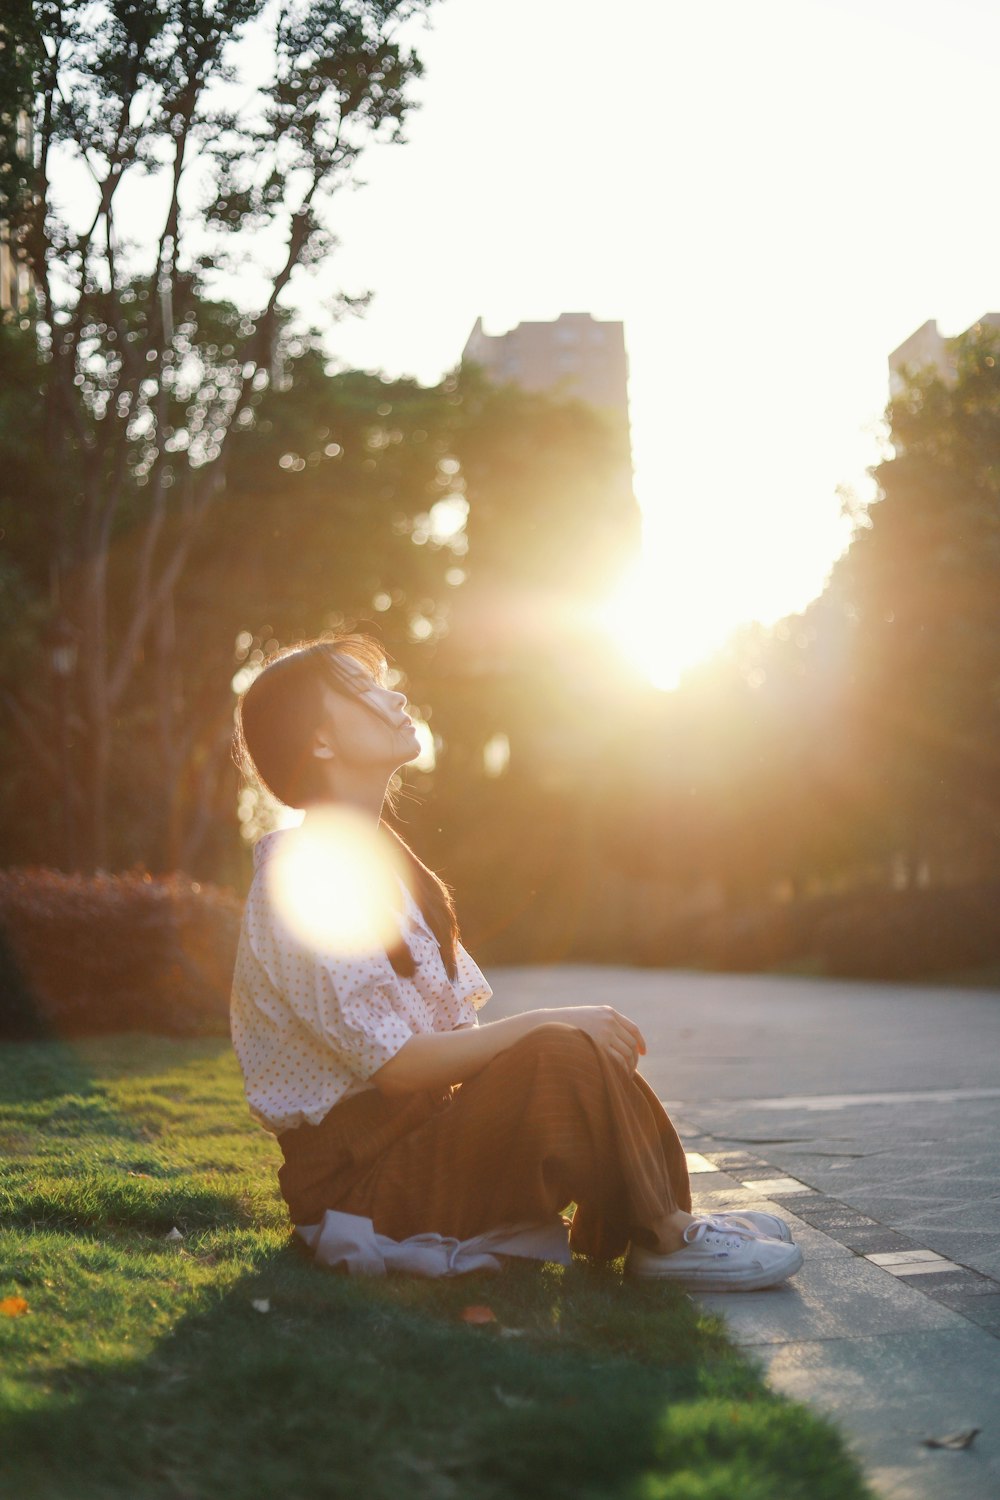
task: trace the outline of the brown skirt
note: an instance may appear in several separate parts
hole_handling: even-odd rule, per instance
[[[581,1029],[560,1022],[539,1026],[497,1056],[475,1077],[443,1092],[422,1092],[387,1098],[373,1087],[336,1105],[318,1126],[304,1125],[278,1136],[285,1162],[279,1171],[279,1184],[294,1224],[317,1223],[329,1208],[370,1218],[376,1231],[398,1241],[426,1231],[464,1240],[508,1222],[548,1220],[573,1201],[577,1206],[570,1238],[573,1250],[600,1258],[614,1258],[633,1239],[654,1249],[658,1240],[651,1226],[673,1209],[691,1210],[686,1159],[676,1131],[654,1092],[638,1073],[629,1078]]]

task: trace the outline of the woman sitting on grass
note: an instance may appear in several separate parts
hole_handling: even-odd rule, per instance
[[[278,1180],[293,1223],[321,1261],[372,1270],[373,1246],[395,1242],[405,1268],[407,1247],[441,1237],[478,1250],[552,1258],[553,1228],[566,1244],[560,1209],[575,1202],[569,1247],[602,1260],[626,1254],[627,1273],[705,1289],[749,1289],[773,1285],[795,1272],[803,1260],[782,1219],[763,1213],[693,1217],[685,1155],[669,1117],[636,1067],[646,1048],[638,1026],[609,1005],[537,1010],[480,1026],[476,1014],[492,991],[460,941],[450,891],[382,819],[389,780],[420,751],[403,695],[384,686],[386,660],[377,642],[365,635],[345,635],[331,642],[308,642],[275,656],[242,696],[236,743],[241,764],[283,803],[305,811],[302,827],[268,834],[255,847],[255,875],[246,905],[233,985],[232,1032],[252,1114],[277,1137],[284,1159]],[[297,850],[345,809],[396,867],[382,905],[391,925],[387,938],[355,941],[300,924],[297,906],[338,904],[319,867],[296,898],[287,878]],[[377,887],[366,846],[362,845],[348,873],[349,907],[360,888]]]

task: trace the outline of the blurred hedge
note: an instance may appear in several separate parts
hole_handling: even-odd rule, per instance
[[[824,913],[816,925],[816,949],[828,974],[910,979],[977,969],[1000,962],[1000,883],[880,892],[843,901]]]
[[[8,1039],[48,1035],[67,1036],[128,1030],[170,1035],[221,1034],[228,1031],[228,1002],[242,907],[233,893],[179,876],[156,878],[140,872],[93,876],[69,875],[45,869],[0,870],[0,1036]]]
[[[993,883],[909,890],[870,889],[780,903],[771,902],[739,907],[695,918],[665,919],[636,956],[641,963],[662,966],[690,965],[729,972],[753,972],[790,968],[837,977],[882,980],[931,980],[1000,965],[1000,884]]]

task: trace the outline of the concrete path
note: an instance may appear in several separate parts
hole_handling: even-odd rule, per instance
[[[781,1289],[749,1294],[705,1295],[703,1305],[725,1317],[733,1336],[763,1363],[773,1386],[833,1416],[849,1438],[881,1500],[1000,1500],[1000,993],[762,977],[562,966],[493,971],[494,997],[483,1019],[540,1007],[611,1003],[640,1024],[649,1048],[641,1070],[668,1105],[689,1150],[698,1207],[773,1207],[787,1218],[807,1257],[802,1271]],[[924,1442],[976,1428],[981,1431],[964,1450],[927,1448]]]

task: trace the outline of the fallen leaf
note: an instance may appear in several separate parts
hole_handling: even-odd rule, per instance
[[[264,1314],[269,1313],[270,1309],[270,1300],[266,1298],[261,1299],[252,1299],[251,1306],[258,1312]]]
[[[167,1242],[176,1242],[182,1240],[184,1237],[183,1233],[175,1226],[164,1237]]]
[[[981,1429],[974,1427],[949,1434],[940,1438],[929,1438],[922,1441],[924,1446],[934,1449],[964,1450],[970,1447]]]
[[[13,1318],[24,1315],[28,1310],[28,1302],[21,1296],[9,1296],[0,1300],[0,1315]]]
[[[491,1308],[485,1305],[469,1305],[462,1309],[461,1319],[467,1323],[481,1325],[485,1324],[496,1323],[497,1319]]]
[[[533,1407],[536,1403],[533,1399],[506,1392],[496,1385],[492,1388],[498,1400],[506,1407],[513,1410]]]

